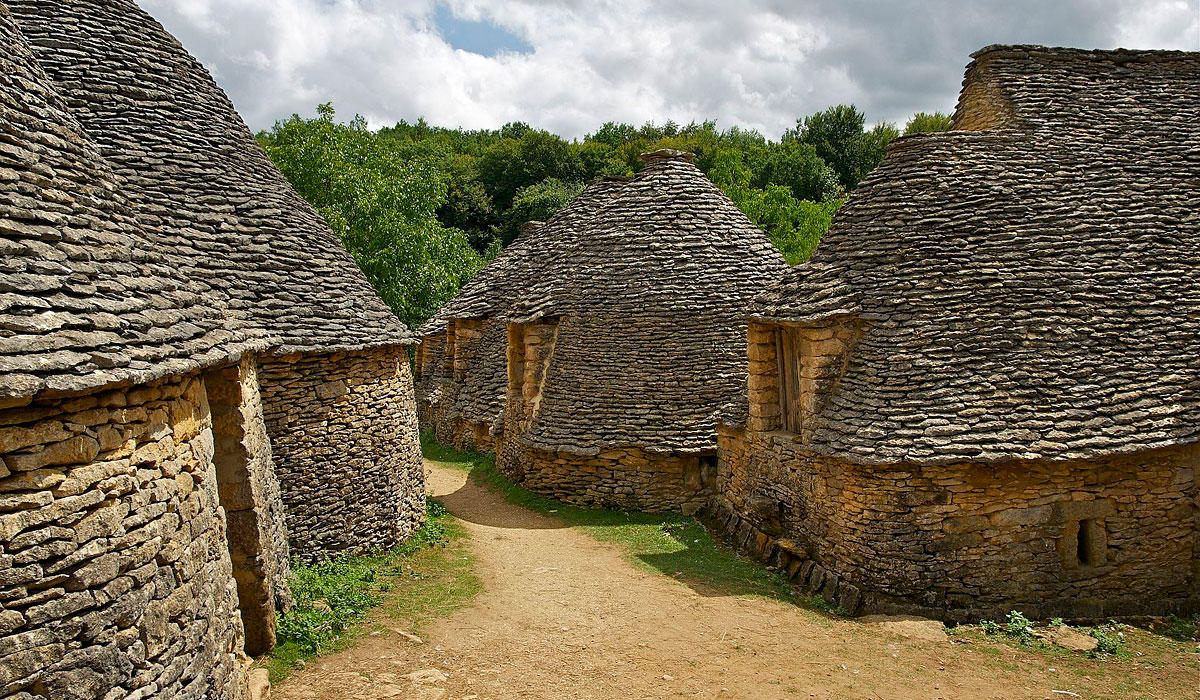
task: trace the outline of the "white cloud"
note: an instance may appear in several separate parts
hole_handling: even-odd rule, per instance
[[[1139,4],[1132,4],[1122,8],[1118,18],[1116,30],[1116,43],[1122,47],[1139,49],[1150,48],[1175,48],[1200,51],[1200,0],[1152,0]]]
[[[901,121],[916,110],[952,109],[969,52],[991,43],[1014,42],[1095,47],[1126,46],[1200,49],[1200,0],[1065,0],[1002,0],[964,5],[946,0],[883,3],[864,0],[593,0],[446,0],[456,19],[493,23],[532,46],[530,53],[502,52],[489,57],[454,49],[438,34],[431,0],[138,0],[211,69],[253,128],[265,128],[294,112],[310,115],[317,102],[332,101],[343,118],[361,112],[374,127],[423,116],[436,125],[491,128],[517,119],[576,138],[610,120],[631,122],[716,119],[723,126],[753,127],[775,138],[799,117],[835,103],[855,102],[874,120]]]

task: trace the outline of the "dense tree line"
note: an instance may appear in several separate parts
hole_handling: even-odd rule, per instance
[[[523,221],[546,219],[581,192],[586,182],[601,176],[634,174],[641,166],[639,154],[664,147],[694,152],[697,166],[768,234],[792,265],[808,257],[846,196],[881,160],[888,143],[902,132],[887,122],[868,128],[863,113],[853,106],[839,105],[800,119],[775,142],[757,132],[733,127],[720,131],[714,122],[634,125],[610,122],[575,142],[523,123],[511,123],[495,130],[464,130],[431,126],[422,119],[371,132],[360,117],[338,124],[333,108],[325,103],[310,120],[294,115],[258,137],[268,154],[297,190],[327,219],[386,302],[410,325],[419,325],[489,258],[515,238]],[[903,134],[949,129],[950,118],[942,113],[918,113],[906,124]]]

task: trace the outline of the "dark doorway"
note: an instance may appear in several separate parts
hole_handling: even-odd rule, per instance
[[[245,653],[250,656],[258,656],[271,650],[275,642],[276,623],[274,602],[265,568],[264,551],[251,469],[252,448],[247,435],[240,367],[233,366],[206,373],[204,378],[210,410],[214,440],[214,464],[216,469],[220,504],[225,511],[228,545],[239,597],[239,606],[245,632]]]

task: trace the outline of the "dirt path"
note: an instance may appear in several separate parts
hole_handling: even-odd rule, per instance
[[[779,698],[960,699],[1072,698],[1052,690],[1070,690],[1092,698],[1078,686],[1096,687],[1086,674],[1100,662],[1004,649],[997,650],[900,635],[896,627],[833,619],[773,600],[724,596],[705,597],[674,579],[636,569],[614,548],[553,520],[507,503],[490,491],[467,481],[463,472],[428,466],[429,488],[468,528],[486,588],[473,605],[428,628],[420,645],[392,633],[366,638],[349,650],[317,660],[272,691],[282,700],[335,700],[343,698],[445,698],[449,700],[684,698],[773,699]],[[1129,681],[1137,691],[1126,694],[1111,688],[1112,697],[1195,697],[1194,669],[1141,669]]]

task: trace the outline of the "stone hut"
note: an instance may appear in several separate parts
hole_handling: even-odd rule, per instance
[[[717,459],[716,415],[743,390],[746,375],[742,352],[748,303],[756,293],[790,269],[768,238],[691,162],[691,155],[673,150],[644,154],[645,166],[633,179],[612,188],[601,205],[571,228],[561,253],[539,269],[535,283],[523,290],[502,317],[507,322],[508,380],[503,437],[498,464],[505,473],[528,488],[575,504],[654,510],[673,509],[694,510],[704,502]]]
[[[748,400],[741,419],[722,425],[718,492],[712,516],[740,546],[785,568],[794,581],[853,612],[913,612],[948,620],[979,620],[1019,609],[1034,617],[1096,618],[1179,613],[1200,609],[1200,544],[1197,478],[1200,470],[1200,236],[1200,54],[1156,51],[1091,51],[996,45],[973,54],[950,132],[901,138],[845,205],[814,254],[758,299],[748,329]]]
[[[272,165],[211,75],[160,26],[130,0],[85,0],[65,4],[38,0],[7,0],[40,63],[96,145],[136,199],[156,247],[190,275],[192,294],[221,297],[229,322],[260,330],[266,350],[256,362],[264,413],[283,496],[292,553],[310,560],[323,553],[386,546],[399,542],[423,518],[423,488],[411,374],[404,345],[416,340],[378,297],[330,229]]]
[[[501,317],[524,291],[534,285],[547,267],[560,257],[587,218],[624,182],[624,178],[606,178],[590,183],[583,193],[545,222],[526,222],[519,236],[462,288],[458,294],[417,331],[421,339],[415,363],[418,410],[422,427],[435,433],[441,442],[460,447],[498,452],[503,435],[503,417],[508,391],[507,356],[507,326]]]
[[[423,501],[411,384],[403,346],[412,336],[383,305],[329,229],[274,169],[210,76],[162,28],[128,0],[61,2],[0,1],[0,325],[0,698],[99,698],[104,697],[237,698],[243,696],[245,655],[267,651],[274,642],[275,610],[288,604],[286,576],[289,547],[303,554],[395,543],[421,520]]]

